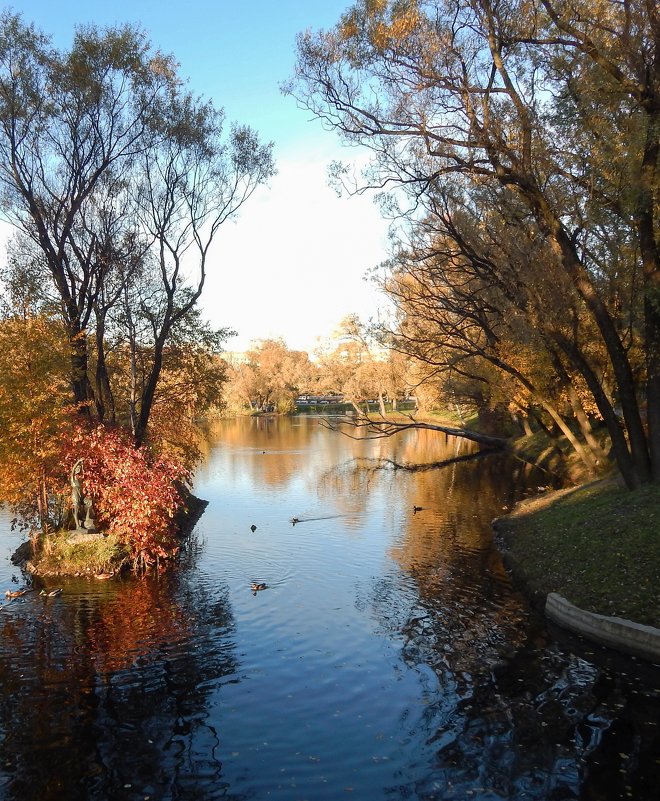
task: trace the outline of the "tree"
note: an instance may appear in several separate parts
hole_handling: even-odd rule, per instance
[[[135,403],[133,430],[136,444],[144,442],[169,336],[188,319],[203,290],[211,245],[220,226],[236,214],[255,189],[273,174],[272,145],[261,143],[253,130],[235,124],[227,136],[222,113],[184,90],[173,59],[153,49],[140,30],[130,26],[102,29],[78,28],[70,52],[56,52],[45,37],[7,11],[0,20],[0,178],[5,216],[34,243],[42,271],[54,285],[71,346],[70,378],[75,402],[88,413],[93,402],[98,418],[115,417],[113,393],[105,359],[113,310],[145,273],[145,261],[151,276],[150,299],[134,311],[145,315],[152,354],[151,367]],[[90,381],[88,330],[95,325],[94,382]]]
[[[218,409],[224,405],[223,392],[227,376],[225,363],[220,356],[223,343],[230,334],[226,329],[214,330],[201,318],[199,309],[193,307],[172,331],[163,350],[160,374],[149,417],[149,444],[158,453],[177,458],[190,471],[199,457],[196,421],[213,408]],[[142,394],[153,369],[154,351],[148,336],[140,337],[134,332],[125,339],[121,339],[109,354],[108,365],[112,373],[117,405],[123,419],[131,418],[131,432],[138,416]],[[130,306],[125,309],[126,318],[130,317]]]
[[[605,358],[614,391],[604,391],[597,371],[585,356],[582,336],[556,338],[563,361],[585,381],[611,436],[619,468],[629,487],[660,477],[658,373],[660,369],[657,308],[658,262],[657,175],[660,75],[658,11],[644,0],[623,4],[604,2],[597,9],[578,1],[558,6],[551,1],[493,3],[488,0],[409,2],[359,2],[345,14],[334,30],[299,37],[297,74],[288,91],[350,141],[368,145],[375,155],[365,183],[385,188],[396,184],[412,201],[410,214],[429,193],[456,181],[469,198],[484,191],[518,212],[506,222],[527,241],[540,240],[545,247],[545,265],[577,296]],[[633,356],[638,348],[644,356],[645,392],[641,392]],[[643,327],[629,326],[626,315],[640,305],[644,310]],[[648,437],[641,417],[644,393],[649,404]],[[609,127],[614,146],[602,145],[603,133]],[[530,268],[523,279],[531,285],[539,276]],[[623,287],[633,301],[620,305]],[[563,320],[565,330],[571,330],[571,316]],[[631,189],[639,178],[640,193]]]
[[[46,532],[59,521],[56,497],[59,485],[56,475],[61,456],[61,445],[70,435],[72,420],[68,410],[69,388],[65,378],[68,353],[66,334],[58,320],[27,311],[0,318],[0,502],[6,503],[26,526]]]
[[[552,260],[540,245],[511,235],[507,221],[516,211],[493,203],[479,203],[473,192],[470,204],[462,204],[448,193],[442,198],[432,197],[432,210],[428,216],[411,223],[407,245],[401,245],[394,258],[385,266],[381,280],[399,312],[396,329],[380,325],[380,334],[388,344],[422,362],[433,377],[443,375],[445,394],[469,396],[478,411],[499,406],[529,414],[535,407],[543,409],[572,445],[591,472],[605,457],[593,435],[583,401],[586,387],[562,362],[561,344],[577,331],[583,336],[590,331],[576,293],[552,268]],[[593,348],[588,357],[592,370],[598,368],[602,381],[605,358],[603,351]],[[576,436],[567,420],[575,419],[583,437]]]
[[[258,186],[273,176],[272,144],[261,144],[255,132],[244,126],[233,126],[227,141],[223,136],[223,115],[207,104],[198,103],[188,96],[178,103],[166,127],[168,135],[163,145],[143,159],[144,178],[139,198],[142,221],[156,248],[159,282],[160,309],[150,315],[153,343],[153,364],[143,389],[135,434],[138,444],[144,437],[159,378],[164,347],[170,334],[194,307],[202,293],[205,281],[210,247],[221,225],[236,214]],[[186,285],[183,261],[185,256],[188,274],[193,270],[197,273]]]
[[[67,477],[74,465],[81,459],[83,467],[82,490],[93,499],[96,520],[108,533],[117,537],[118,541],[128,547],[134,567],[143,568],[176,555],[179,545],[176,515],[182,506],[181,488],[190,477],[179,461],[156,455],[145,447],[136,448],[129,433],[124,429],[85,422],[79,418],[73,427],[70,438],[60,444],[60,477]]]
[[[69,53],[57,53],[44,35],[24,23],[19,16],[5,11],[0,19],[0,177],[4,215],[37,245],[43,257],[43,267],[58,292],[64,322],[71,344],[71,380],[75,401],[84,404],[92,398],[87,372],[87,341],[85,336],[108,266],[99,255],[96,236],[85,229],[92,216],[87,213],[102,185],[114,182],[154,140],[154,114],[176,88],[173,60],[151,50],[142,33],[128,26],[102,31],[92,28],[78,30]]]
[[[233,404],[259,411],[276,409],[280,412],[289,412],[295,409],[295,399],[302,391],[309,390],[310,383],[315,381],[315,370],[306,352],[289,350],[283,339],[267,339],[255,342],[243,359],[234,360],[230,365],[230,377],[227,395],[235,400]]]
[[[350,380],[363,363],[372,360],[360,320],[356,315],[348,315],[340,321],[330,337],[323,341],[316,353],[320,376],[320,389],[325,392],[342,393]]]

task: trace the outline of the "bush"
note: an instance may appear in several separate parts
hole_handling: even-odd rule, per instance
[[[129,432],[124,429],[97,424],[76,423],[71,439],[65,446],[66,452],[62,462],[67,470],[67,480],[77,460],[83,459],[82,492],[93,499],[94,517],[96,524],[129,548],[134,567],[147,566],[159,559],[172,557],[179,550],[175,516],[183,502],[177,486],[190,480],[184,468],[173,460],[162,456],[156,457],[146,445],[135,447]]]

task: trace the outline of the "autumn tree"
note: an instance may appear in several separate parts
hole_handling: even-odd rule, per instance
[[[588,4],[579,0],[493,3],[488,0],[423,0],[403,2],[357,2],[330,32],[306,33],[299,38],[297,73],[287,90],[348,140],[369,146],[375,154],[362,186],[399,187],[399,198],[409,198],[408,214],[418,213],[419,201],[451,184],[459,184],[468,201],[483,191],[508,210],[518,209],[506,221],[514,237],[542,244],[544,268],[557,279],[555,293],[568,286],[572,299],[554,340],[558,372],[579,374],[608,429],[619,469],[629,487],[660,477],[660,420],[657,295],[660,272],[658,258],[657,172],[660,95],[659,23],[656,5],[646,2]],[[608,365],[601,371],[587,358],[586,331],[595,336]],[[532,286],[539,276],[532,263],[521,279]],[[648,431],[642,422],[644,400],[648,406]],[[603,374],[611,383],[611,392],[602,385]],[[640,373],[634,354],[642,353]],[[520,287],[513,282],[508,288],[515,294]],[[340,166],[334,175],[345,178]]]
[[[232,126],[228,138],[223,135],[223,115],[207,103],[200,103],[187,96],[176,104],[171,120],[166,121],[167,138],[163,144],[142,159],[143,180],[139,188],[140,216],[147,234],[154,242],[157,266],[159,308],[149,314],[153,345],[153,361],[141,394],[135,436],[138,443],[144,439],[160,375],[165,347],[170,335],[194,308],[202,293],[206,279],[210,248],[221,225],[234,216],[256,189],[273,175],[272,144],[262,144],[254,131],[245,126]]]
[[[317,371],[310,361],[307,352],[290,350],[282,339],[266,339],[255,342],[250,350],[241,358],[230,360],[227,397],[234,400],[234,404],[257,411],[271,410],[276,409],[281,412],[289,412],[295,409],[295,398],[303,392],[309,392],[317,380]]]
[[[499,408],[537,417],[538,409],[547,415],[550,425],[560,430],[592,472],[605,459],[588,417],[597,411],[593,398],[585,398],[586,385],[577,373],[571,373],[562,360],[561,345],[577,331],[591,346],[589,351],[581,349],[582,356],[602,382],[607,380],[606,357],[597,337],[589,336],[589,317],[583,312],[579,297],[555,270],[541,238],[527,242],[519,232],[512,238],[507,221],[516,210],[491,204],[479,205],[474,192],[468,204],[461,204],[456,193],[432,200],[432,214],[411,223],[407,244],[400,246],[394,258],[385,266],[381,280],[398,310],[397,327],[380,326],[380,334],[390,346],[415,358],[436,382],[441,375],[448,398],[469,400],[477,411]],[[573,419],[580,433],[572,431]]]
[[[113,535],[129,552],[134,568],[143,569],[177,554],[180,543],[177,527],[177,514],[185,504],[180,491],[189,477],[180,460],[154,454],[152,450],[144,447],[136,448],[128,430],[87,421],[78,417],[75,421],[69,438],[60,443],[60,464],[54,475],[60,478],[61,486],[68,486],[68,477],[73,466],[80,461],[83,467],[82,489],[85,495],[93,498],[95,519],[109,535]]]
[[[320,385],[321,392],[342,393],[348,382],[364,362],[372,361],[362,324],[356,315],[351,314],[342,319],[330,336],[321,341],[315,353],[315,357],[319,367]]]
[[[3,189],[3,210],[6,217],[38,246],[43,256],[43,270],[57,290],[72,351],[71,379],[75,401],[84,403],[92,397],[87,372],[87,339],[83,334],[90,323],[96,298],[104,281],[105,264],[94,237],[79,238],[90,218],[86,213],[101,184],[114,181],[117,175],[129,169],[136,156],[147,148],[153,138],[154,112],[176,88],[173,61],[151,51],[142,33],[128,27],[107,30],[79,29],[69,52],[60,53],[51,46],[48,38],[10,12],[4,12],[0,21],[0,179]]]
[[[46,532],[59,521],[58,497],[59,481],[57,475],[61,460],[61,447],[70,435],[72,421],[69,409],[69,387],[66,379],[68,352],[66,332],[58,320],[29,310],[21,310],[0,318],[0,503],[6,503],[22,523],[33,529]]]
[[[198,308],[192,307],[173,329],[163,350],[159,377],[149,418],[149,443],[157,452],[175,456],[190,470],[194,466],[198,455],[196,421],[212,409],[220,409],[224,404],[224,385],[227,379],[226,365],[221,356],[223,345],[230,332],[224,329],[216,330],[203,320]],[[140,314],[130,304],[124,305],[114,333],[117,338],[112,345],[106,344],[108,352],[107,362],[115,391],[115,400],[120,420],[129,422],[131,431],[135,430],[142,394],[153,369],[154,349],[150,332],[139,326]]]
[[[204,286],[210,249],[218,230],[273,173],[272,150],[249,127],[235,125],[226,133],[222,112],[184,90],[173,59],[154,49],[139,29],[129,26],[101,29],[91,26],[77,29],[70,51],[53,49],[48,38],[14,14],[6,11],[0,20],[0,176],[4,215],[34,243],[44,279],[52,283],[71,345],[70,378],[75,402],[86,411],[94,404],[98,417],[114,416],[113,395],[105,358],[111,312],[151,253],[157,284],[149,306],[136,307],[135,314],[145,313],[149,326],[153,360],[137,401],[133,430],[136,443],[143,443],[161,372],[167,340],[197,303]],[[86,333],[96,328],[94,381],[90,380],[90,341]]]

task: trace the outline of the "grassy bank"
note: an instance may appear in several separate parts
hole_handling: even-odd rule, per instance
[[[660,487],[648,486],[634,492],[628,491],[611,479],[541,496],[521,504],[514,513],[498,523],[514,573],[521,577],[533,592],[543,597],[550,591],[558,592],[579,607],[597,613],[622,617],[638,622],[660,627]]]
[[[88,542],[73,544],[68,541],[71,536],[71,531],[59,531],[41,541],[39,548],[35,554],[30,541],[23,544],[14,555],[13,561],[22,566],[30,573],[41,576],[60,576],[93,575],[118,572],[129,563],[129,550],[120,544],[114,536],[110,536]]]

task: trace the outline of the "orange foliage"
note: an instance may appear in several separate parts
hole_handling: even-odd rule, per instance
[[[70,389],[65,379],[68,368],[68,344],[61,325],[43,315],[16,316],[0,321],[0,502],[5,502],[29,526],[43,525],[48,518],[48,501],[53,489],[53,475],[60,457],[60,446],[71,424]]]
[[[69,344],[60,324],[43,315],[13,316],[0,322],[0,501],[8,504],[24,525],[45,531],[62,523],[63,510],[70,493],[69,477],[72,466],[79,459],[83,459],[83,491],[93,499],[95,520],[129,548],[135,564],[149,564],[155,560],[173,555],[177,550],[175,514],[183,502],[177,487],[190,478],[178,459],[157,456],[147,447],[135,448],[129,431],[85,422],[70,401],[70,388],[63,376],[68,374]]]
[[[181,607],[175,604],[159,604],[161,588],[151,582],[140,581],[132,584],[128,593],[118,591],[116,597],[109,596],[107,603],[99,604],[95,617],[90,622],[87,631],[89,652],[99,673],[111,673],[130,668],[137,658],[149,660],[164,647],[189,639],[191,635],[191,622]]]

